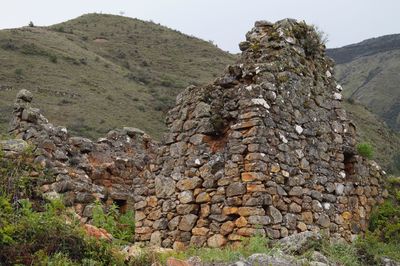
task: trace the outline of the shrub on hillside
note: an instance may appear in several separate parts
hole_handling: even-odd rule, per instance
[[[357,150],[360,155],[366,158],[371,159],[372,159],[374,152],[373,148],[371,144],[366,142],[362,142],[364,143],[359,143],[357,146]]]
[[[50,62],[55,63],[57,63],[57,56],[53,54],[50,54],[49,57]]]
[[[16,68],[18,69],[14,69],[16,70],[14,71],[16,76],[19,77],[21,77],[23,73],[23,70],[20,68]]]

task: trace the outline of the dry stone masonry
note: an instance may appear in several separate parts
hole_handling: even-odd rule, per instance
[[[67,128],[51,125],[38,109],[31,107],[32,95],[28,90],[21,90],[17,96],[10,131],[14,137],[31,143],[35,146],[36,162],[51,170],[53,179],[44,180],[40,188],[46,198],[62,198],[67,206],[73,207],[78,215],[82,216],[82,221],[86,222],[90,218],[94,201],[98,200],[108,205],[115,203],[124,211],[129,208],[133,210],[135,202],[142,200],[153,194],[151,187],[154,179],[149,168],[156,155],[157,144],[153,141],[142,131],[135,128],[126,128],[110,131],[105,138],[102,138],[95,142],[85,138],[69,136]],[[21,152],[26,144],[13,145],[13,151]],[[9,147],[3,145],[3,149]]]
[[[246,40],[239,45],[243,52],[237,64],[228,67],[223,75],[210,85],[202,87],[190,87],[178,96],[176,106],[169,113],[167,120],[169,130],[157,160],[155,190],[158,201],[156,208],[137,219],[136,240],[141,241],[149,240],[155,244],[177,248],[188,245],[219,247],[229,242],[239,241],[243,236],[264,235],[276,239],[300,232],[324,230],[332,235],[350,240],[357,234],[365,230],[368,217],[372,207],[381,201],[385,194],[379,184],[382,173],[379,166],[358,156],[355,149],[355,126],[349,122],[341,105],[341,86],[336,83],[333,77],[333,62],[325,56],[325,48],[316,32],[304,23],[286,19],[273,24],[263,21],[256,22],[254,27],[246,36]]]
[[[108,204],[115,203],[123,210],[134,209],[136,222],[135,240],[168,247],[180,248],[188,245],[217,247],[255,235],[263,235],[277,240],[297,233],[314,233],[322,230],[334,237],[339,237],[351,241],[357,233],[365,232],[371,208],[381,202],[387,194],[382,185],[384,173],[377,164],[358,155],[355,146],[355,127],[347,118],[341,106],[341,86],[333,79],[333,61],[325,56],[325,48],[316,32],[304,23],[286,19],[273,24],[263,21],[258,21],[239,46],[243,52],[236,64],[228,67],[223,75],[212,84],[202,87],[189,87],[178,96],[176,105],[167,116],[168,133],[160,146],[137,128],[125,128],[109,132],[106,137],[94,142],[84,138],[70,136],[65,128],[51,125],[36,108],[31,108],[32,94],[24,89],[18,94],[10,130],[16,137],[34,144],[37,162],[54,172],[54,179],[43,182],[41,189],[48,198],[62,197],[67,205],[73,207],[83,222],[90,222],[92,205],[96,199]],[[24,141],[3,143],[3,148],[9,153],[24,148]]]

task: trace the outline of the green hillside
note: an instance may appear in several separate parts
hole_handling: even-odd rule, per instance
[[[354,123],[357,129],[357,139],[359,143],[364,142],[371,143],[375,151],[373,158],[375,160],[390,173],[400,175],[400,134],[390,129],[382,122],[378,116],[370,112],[364,106],[346,101],[342,103],[347,112],[348,116]]]
[[[234,61],[234,56],[221,50],[209,43],[153,23],[119,16],[109,15],[89,14],[60,24],[47,27],[28,27],[0,31],[0,117],[0,128],[2,132],[6,129],[12,109],[12,104],[17,91],[23,88],[31,90],[35,96],[34,104],[40,108],[53,123],[67,126],[73,133],[95,138],[116,127],[131,126],[142,128],[155,138],[159,138],[165,129],[164,116],[167,110],[174,104],[176,95],[189,84],[202,84],[212,81],[226,66]]]
[[[336,71],[336,77],[343,86],[345,97],[351,99],[364,105],[372,112],[376,114],[384,120],[388,126],[397,131],[400,131],[400,34],[385,36],[364,41],[360,43],[335,49],[328,50],[328,54],[337,62]]]

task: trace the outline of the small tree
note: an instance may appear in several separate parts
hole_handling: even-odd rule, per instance
[[[28,25],[30,27],[34,27],[34,24],[31,20]]]

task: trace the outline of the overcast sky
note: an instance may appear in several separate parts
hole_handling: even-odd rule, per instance
[[[207,40],[211,40],[224,50],[238,52],[238,43],[244,39],[244,35],[253,25],[254,21],[263,19],[264,20],[274,21],[288,17],[299,19],[316,25],[328,34],[328,47],[337,47],[361,41],[368,38],[395,33],[400,33],[400,0],[267,0],[128,0],[0,0],[0,28],[13,28],[27,25],[31,20],[36,25],[49,25],[71,19],[86,13],[101,13],[119,14],[123,11],[125,16],[153,21],[188,34]]]

